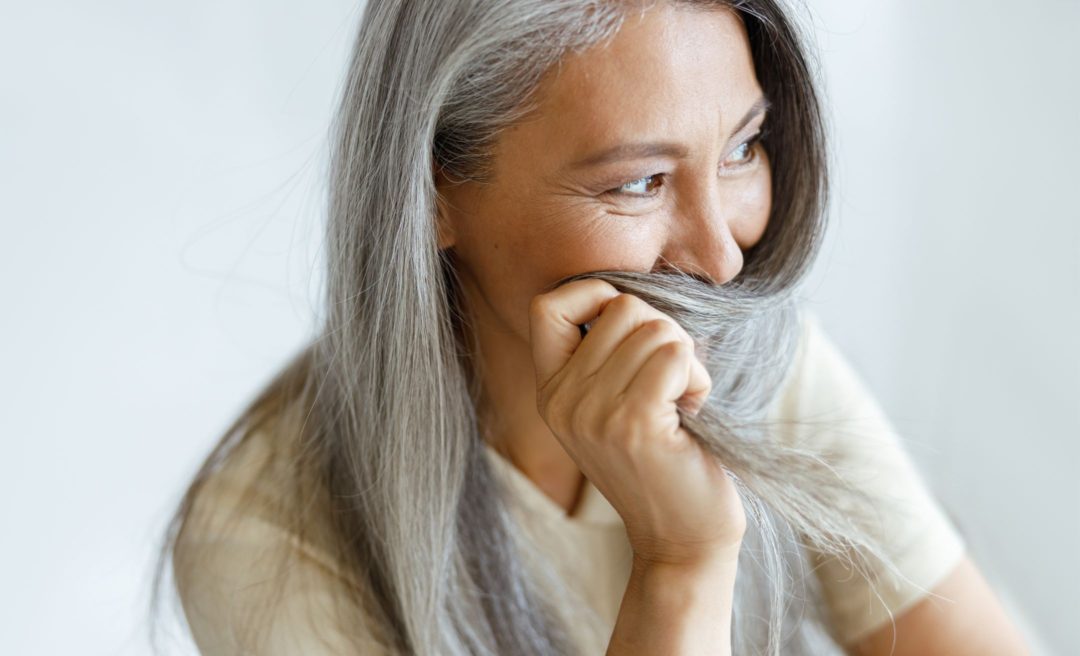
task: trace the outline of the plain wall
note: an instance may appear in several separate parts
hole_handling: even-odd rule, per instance
[[[829,239],[807,291],[827,330],[874,390],[934,489],[957,522],[981,568],[1056,654],[1080,654],[1080,576],[1073,560],[1080,551],[1080,486],[1075,470],[1080,461],[1080,205],[1076,198],[1080,144],[1080,39],[1080,3],[1046,0],[1020,4],[996,2],[847,2],[814,2],[834,124],[838,174]]]
[[[152,560],[165,520],[194,469],[241,406],[311,333],[320,281],[319,232],[324,210],[325,136],[360,8],[354,3],[191,2],[169,6],[111,0],[92,4],[64,1],[0,4],[0,287],[5,305],[2,329],[0,511],[4,517],[0,652],[26,654],[146,654],[145,613]],[[1080,460],[1080,226],[1074,191],[1080,135],[1077,119],[1080,4],[1063,0],[1023,3],[829,0],[812,4],[835,146],[834,205],[826,246],[804,293],[828,331],[883,404],[988,574],[1031,632],[1056,654],[1080,653],[1075,626],[1080,597],[1075,555],[1080,551],[1080,493],[1073,470]],[[166,621],[175,653],[195,653],[180,627]]]

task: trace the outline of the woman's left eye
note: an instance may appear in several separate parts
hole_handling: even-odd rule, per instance
[[[748,164],[754,160],[754,147],[761,139],[764,133],[763,131],[759,131],[749,139],[738,146],[732,153],[732,157],[725,161],[725,167],[730,166],[739,167]]]
[[[635,197],[649,197],[655,195],[656,191],[650,191],[650,181],[658,181],[662,174],[653,174],[644,177],[629,181],[618,187],[607,192],[613,194]]]
[[[733,158],[736,163],[739,163],[749,159],[752,152],[752,143],[748,141],[742,144],[734,151],[733,155],[735,155]]]

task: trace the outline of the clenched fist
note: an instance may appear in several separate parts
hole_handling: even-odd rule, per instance
[[[746,516],[734,483],[717,460],[705,452],[681,425],[679,411],[696,412],[711,390],[711,379],[694,352],[694,341],[674,320],[631,294],[622,293],[603,280],[587,279],[573,281],[533,298],[530,307],[530,342],[536,375],[538,412],[583,473],[622,516],[636,558],[645,562],[690,565],[736,559],[746,526]],[[583,338],[580,325],[592,323]]]

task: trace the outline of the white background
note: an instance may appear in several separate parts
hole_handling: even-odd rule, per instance
[[[0,3],[0,343],[2,564],[0,568],[0,652],[10,654],[147,654],[145,610],[153,556],[166,518],[200,460],[245,401],[312,332],[320,281],[319,232],[324,206],[325,135],[360,8],[354,2],[21,2]],[[886,408],[985,571],[1047,653],[1080,654],[1075,624],[1079,607],[1080,491],[1074,470],[1080,462],[1080,215],[1076,198],[1080,120],[1080,2],[1039,0],[1024,3],[831,0],[812,4],[835,141],[835,193],[829,238],[805,294],[829,332]],[[165,618],[167,653],[194,653],[181,628]]]

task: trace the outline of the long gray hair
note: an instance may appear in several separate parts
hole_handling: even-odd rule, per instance
[[[280,509],[281,521],[302,535],[318,520],[333,528],[324,546],[365,586],[352,592],[368,618],[342,618],[342,627],[378,625],[386,645],[401,654],[574,654],[568,623],[580,616],[529,540],[518,538],[508,498],[486,462],[475,413],[480,393],[476,354],[452,252],[437,249],[435,166],[462,180],[485,180],[490,174],[489,154],[499,132],[530,112],[540,78],[568,52],[585,50],[614,35],[629,12],[648,3],[591,0],[368,0],[333,129],[326,250],[328,266],[324,324],[319,334],[240,415],[199,470],[170,524],[158,562],[158,577],[169,549],[182,539],[194,499],[210,475],[259,427],[294,433],[288,455],[295,489]],[[685,427],[734,474],[751,520],[740,560],[733,625],[735,653],[820,654],[836,648],[818,611],[821,601],[803,563],[808,549],[837,556],[866,572],[870,557],[888,563],[868,526],[872,508],[816,453],[772,440],[763,416],[791,364],[797,327],[793,293],[816,255],[824,228],[827,191],[825,129],[811,70],[796,24],[777,0],[684,0],[675,4],[732,9],[746,25],[758,79],[773,106],[762,142],[770,155],[773,180],[772,212],[763,238],[747,253],[738,277],[719,287],[684,272],[591,272],[673,316],[700,342],[714,383],[710,400],[697,417],[683,416]]]

